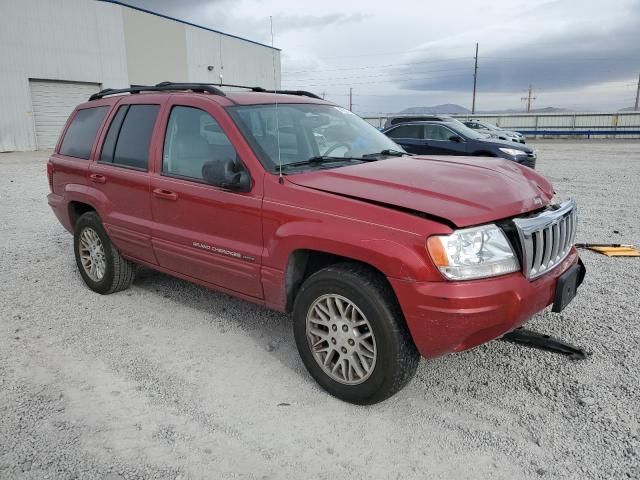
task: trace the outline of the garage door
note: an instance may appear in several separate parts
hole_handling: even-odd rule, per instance
[[[90,95],[100,90],[100,84],[88,83],[52,81],[30,80],[30,85],[36,136],[36,144],[38,149],[54,148],[57,142],[60,133],[69,115],[78,104],[87,101]]]

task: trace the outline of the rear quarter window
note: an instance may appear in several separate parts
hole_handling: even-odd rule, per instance
[[[92,147],[96,137],[99,128],[108,110],[108,106],[95,107],[78,110],[73,119],[65,134],[60,148],[59,153],[63,155],[83,159],[89,159]]]

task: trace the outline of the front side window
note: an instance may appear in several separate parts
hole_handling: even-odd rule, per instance
[[[274,171],[280,163],[284,166],[319,156],[355,160],[387,150],[393,150],[402,152],[402,148],[370,124],[348,110],[333,105],[317,104],[284,104],[250,105],[236,106],[227,108],[235,122],[267,170]]]
[[[84,159],[89,159],[92,147],[99,128],[108,110],[109,106],[102,106],[83,109],[77,112],[65,134],[59,153],[63,155]]]
[[[391,138],[406,139],[423,139],[423,129],[422,125],[402,125],[387,133]]]
[[[198,108],[182,106],[174,106],[170,114],[164,141],[162,173],[165,174],[203,180],[203,166],[210,162],[222,161],[230,159],[236,160],[236,150],[216,120],[207,112]]]
[[[440,125],[432,124],[430,125],[425,125],[425,139],[432,140],[449,140],[450,137],[457,134],[447,128]]]
[[[158,111],[160,105],[124,105],[119,108],[110,125],[104,141],[99,161],[138,169],[147,170],[150,142]]]

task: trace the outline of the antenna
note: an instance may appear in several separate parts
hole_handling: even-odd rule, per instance
[[[272,48],[273,70],[274,90],[275,112],[275,118],[276,138],[278,159],[279,177],[279,183],[283,183],[281,154],[280,145],[279,128],[278,105],[278,90],[277,86],[276,65],[276,61],[274,45],[273,24],[273,19],[270,15],[270,22],[271,44]]]
[[[221,86],[223,82],[223,71],[224,67],[223,56],[222,41],[223,35],[219,35],[219,50],[220,70],[219,78],[220,82],[219,82]]]

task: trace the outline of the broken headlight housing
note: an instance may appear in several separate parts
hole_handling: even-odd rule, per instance
[[[520,270],[518,259],[502,229],[493,224],[483,226],[457,230],[448,235],[436,235],[428,238],[427,249],[434,262],[442,274],[449,280],[467,280],[491,277],[507,274]]]

